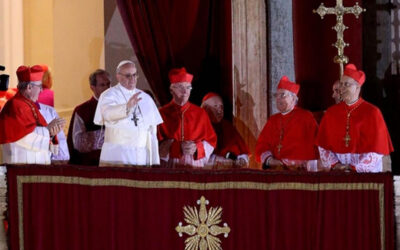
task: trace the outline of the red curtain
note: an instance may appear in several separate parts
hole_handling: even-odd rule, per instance
[[[209,202],[205,210],[210,212],[211,208],[221,207],[222,213],[216,225],[223,227],[225,222],[231,228],[227,238],[217,235],[223,249],[333,250],[342,249],[361,250],[394,249],[393,199],[393,179],[390,173],[370,174],[336,173],[278,173],[240,169],[219,171],[139,168],[110,168],[59,166],[7,167],[10,243],[12,249],[37,250],[55,249],[60,250],[81,250],[176,249],[185,249],[185,241],[189,236],[185,233],[181,239],[175,229],[181,221],[183,227],[191,223],[184,217],[183,206],[201,209],[196,202],[203,195]]]
[[[293,0],[293,20],[295,67],[296,81],[301,85],[299,105],[313,111],[323,110],[330,106],[334,101],[331,96],[333,82],[339,78],[339,65],[333,62],[334,55],[337,55],[337,49],[331,45],[336,42],[336,32],[332,28],[336,23],[336,15],[326,15],[322,21],[318,14],[312,12],[313,9],[317,9],[322,1],[326,7],[334,7],[336,4],[336,0],[309,0],[305,1]],[[343,19],[346,26],[350,28],[344,31],[344,40],[351,45],[344,49],[344,54],[348,56],[350,62],[361,68],[362,64],[362,14],[357,20],[353,14],[346,14]],[[362,3],[358,0],[345,0],[343,6],[348,7],[354,6],[356,2]]]
[[[168,71],[174,67],[186,67],[187,71],[194,74],[192,101],[199,103],[204,94],[209,91],[215,91],[220,93],[231,102],[231,5],[231,1],[227,0],[216,1],[210,0],[151,0],[147,1],[139,0],[117,0],[118,7],[135,52],[152,89],[158,99],[162,105],[170,101]]]

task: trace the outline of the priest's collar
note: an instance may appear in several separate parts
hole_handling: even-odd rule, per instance
[[[284,112],[281,112],[282,115],[286,115],[292,112],[296,107],[294,106],[293,108],[288,111]]]
[[[346,105],[350,107],[351,106],[352,106],[356,104],[361,100],[363,99],[361,98],[359,96],[356,100],[350,103],[346,103]]]
[[[174,102],[176,101],[172,100],[171,102],[174,108],[175,107],[177,109],[181,110],[181,111],[185,110],[191,105],[189,101],[188,101],[183,105],[182,106]]]
[[[136,93],[136,88],[135,88],[131,90],[130,90],[126,88],[122,85],[119,83],[118,83],[117,87],[119,87],[121,89],[124,94],[128,94],[132,95],[132,94]]]

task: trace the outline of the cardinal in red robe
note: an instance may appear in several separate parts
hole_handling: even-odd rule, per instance
[[[245,167],[249,167],[249,151],[248,147],[239,133],[230,121],[223,119],[224,115],[224,107],[222,99],[217,93],[209,92],[202,100],[201,107],[205,109],[212,123],[212,125],[217,136],[217,145],[207,164],[208,165],[214,168]]]
[[[32,67],[20,66],[17,70],[18,82],[18,93],[6,103],[0,114],[0,144],[2,144],[3,163],[50,164],[50,153],[57,154],[58,144],[56,136],[59,131],[62,130],[65,122],[63,119],[55,119],[48,124],[44,118],[40,113],[36,103],[39,94],[41,90],[41,83],[43,71],[41,66],[37,65]]]
[[[316,137],[318,130],[318,126],[311,112],[300,108],[296,107],[297,97],[300,87],[299,85],[290,81],[287,76],[283,76],[278,84],[277,91],[274,95],[279,113],[271,116],[264,127],[257,140],[255,152],[256,160],[262,163],[264,169],[273,169],[278,170],[287,169],[291,170],[304,169],[311,171],[317,171],[317,165],[318,153],[315,144]]]
[[[207,114],[203,109],[189,102],[189,99],[192,87],[191,82],[194,76],[188,73],[184,67],[179,69],[172,69],[169,73],[169,79],[171,83],[170,89],[173,99],[170,103],[160,108],[160,113],[164,122],[158,126],[158,137],[160,144],[160,156],[162,163],[170,167],[181,166],[204,167],[208,160],[217,143],[217,138]]]
[[[378,108],[360,97],[361,87],[365,81],[365,75],[363,71],[359,70],[352,64],[347,64],[344,70],[344,73],[340,81],[340,94],[341,102],[329,108],[322,119],[318,135],[317,142],[323,166],[328,169],[349,171],[366,172],[382,172],[382,157],[389,154],[394,150],[391,141],[383,116]]]

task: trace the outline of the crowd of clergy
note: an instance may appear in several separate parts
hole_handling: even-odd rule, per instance
[[[125,60],[120,62],[116,69],[117,85],[111,86],[110,74],[104,70],[98,69],[89,76],[89,83],[93,94],[91,98],[74,109],[66,138],[63,131],[66,124],[65,120],[59,117],[54,108],[54,94],[51,89],[52,79],[49,68],[45,65],[21,66],[17,69],[18,84],[16,90],[1,86],[0,99],[7,99],[0,106],[0,130],[1,164],[51,164],[64,163],[84,165],[113,166],[159,166],[169,168],[187,167],[196,168],[249,168],[251,152],[245,142],[231,122],[224,118],[224,105],[220,94],[211,92],[203,97],[201,107],[190,102],[193,75],[187,72],[185,68],[171,69],[169,73],[170,89],[172,100],[158,109],[152,96],[136,87],[139,76],[134,62]],[[325,111],[319,125],[315,119],[313,113],[297,106],[300,86],[285,76],[280,79],[274,96],[278,113],[270,116],[258,138],[253,156],[265,170],[383,172],[383,159],[394,150],[383,116],[378,108],[360,97],[360,91],[365,79],[365,73],[352,64],[347,64],[343,76],[333,84],[333,97],[336,103]]]

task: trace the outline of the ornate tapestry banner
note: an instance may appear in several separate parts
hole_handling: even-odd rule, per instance
[[[60,250],[106,249],[110,250],[151,249],[211,249],[258,249],[333,249],[394,249],[393,198],[392,174],[277,173],[254,170],[225,170],[215,171],[199,170],[124,168],[103,168],[60,166],[31,166],[8,166],[8,188],[10,249],[31,250],[55,249]]]

